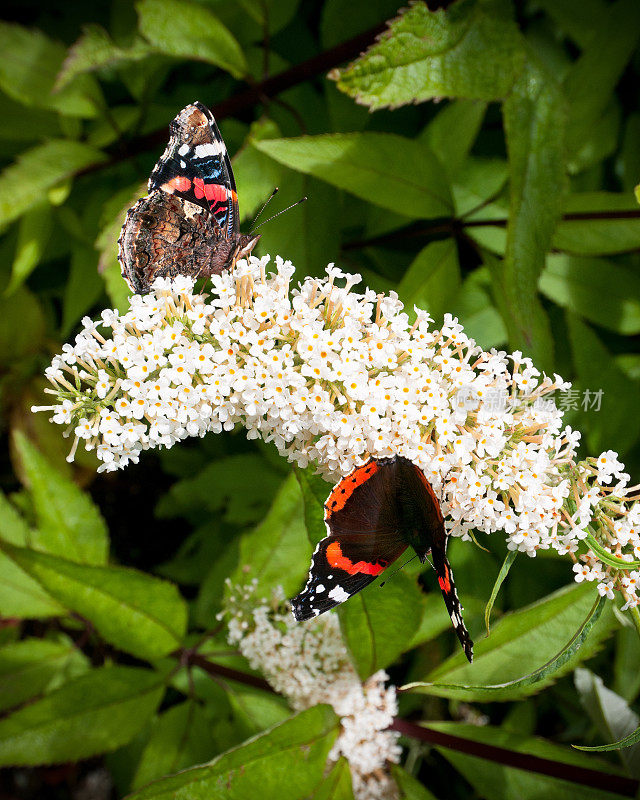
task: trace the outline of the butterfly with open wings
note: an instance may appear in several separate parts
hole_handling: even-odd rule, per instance
[[[307,620],[333,608],[364,588],[374,580],[410,546],[423,564],[430,553],[442,595],[456,633],[469,661],[473,658],[473,643],[464,623],[451,567],[446,555],[447,535],[440,505],[431,486],[420,468],[404,457],[395,456],[387,459],[371,459],[341,480],[332,491],[324,506],[328,536],[321,540],[313,554],[308,581],[302,592],[291,600],[293,614],[298,621]]]

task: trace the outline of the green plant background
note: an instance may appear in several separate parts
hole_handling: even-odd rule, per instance
[[[214,109],[233,160],[245,226],[276,184],[279,208],[307,194],[309,201],[265,226],[257,253],[287,256],[302,274],[320,275],[329,261],[362,274],[368,286],[429,310],[437,321],[451,311],[483,347],[521,349],[543,367],[573,381],[578,390],[603,391],[601,409],[568,409],[566,422],[584,431],[584,454],[616,449],[635,476],[639,475],[640,212],[632,191],[640,179],[640,4],[635,0],[574,0],[417,2],[374,44],[399,9],[393,0],[149,0],[54,4],[8,1],[0,27],[0,271],[0,397],[4,443],[0,503],[0,748],[0,790],[21,798],[71,798],[93,779],[104,797],[248,797],[349,799],[351,789],[344,763],[323,779],[325,757],[337,730],[335,716],[324,706],[293,716],[282,699],[240,680],[221,679],[219,667],[251,673],[218,630],[198,651],[210,669],[193,665],[191,648],[216,624],[225,578],[248,563],[266,594],[282,579],[293,594],[304,580],[326,488],[308,473],[293,474],[272,449],[236,431],[142,456],[139,464],[117,474],[95,475],[96,461],[81,449],[73,466],[64,461],[70,442],[30,405],[43,403],[44,368],[86,315],[126,305],[127,289],[119,274],[116,242],[125,211],[140,195],[166,140],[168,122],[195,98]],[[516,559],[495,599],[490,637],[485,639],[485,607],[507,553],[498,535],[480,539],[488,551],[453,541],[450,554],[478,656],[470,668],[457,648],[431,575],[424,593],[410,567],[381,592],[365,591],[340,610],[343,634],[362,678],[384,666],[395,684],[429,683],[400,697],[400,714],[468,742],[459,750],[406,738],[403,765],[394,771],[403,798],[513,798],[622,796],[563,779],[568,764],[632,778],[640,779],[638,747],[596,756],[571,750],[567,745],[608,743],[636,729],[640,647],[636,634],[607,603],[582,646],[553,661],[591,612],[595,589],[570,584],[570,563],[551,554]],[[477,754],[477,742],[549,759],[557,770],[549,777]],[[142,786],[219,755],[209,767]]]

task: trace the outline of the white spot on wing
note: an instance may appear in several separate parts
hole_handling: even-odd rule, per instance
[[[340,586],[336,586],[330,591],[328,597],[334,600],[338,603],[344,602],[351,596]]]
[[[188,154],[190,150],[190,146],[187,144],[183,144],[178,150],[178,154],[182,156],[186,155]]]
[[[214,142],[212,143],[197,145],[194,151],[197,158],[203,158],[209,156],[221,155],[225,150],[224,144],[221,142]]]
[[[321,593],[325,591],[325,586],[322,584],[318,584],[315,589],[316,593]]]

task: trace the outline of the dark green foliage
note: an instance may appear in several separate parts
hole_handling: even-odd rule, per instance
[[[632,474],[639,472],[640,209],[632,191],[640,181],[640,4],[635,0],[473,0],[404,4],[380,0],[179,0],[106,0],[97,4],[11,4],[0,28],[0,270],[0,415],[4,446],[0,503],[0,766],[30,769],[0,777],[0,795],[22,798],[26,773],[40,800],[75,798],[78,776],[106,764],[118,797],[167,799],[354,800],[349,765],[343,758],[325,770],[339,721],[327,705],[295,714],[228,644],[218,616],[228,592],[224,581],[257,581],[256,598],[268,598],[280,587],[291,597],[303,586],[313,549],[326,532],[322,507],[331,487],[310,468],[293,470],[269,447],[234,431],[143,456],[123,473],[97,476],[95,458],[79,449],[73,467],[64,460],[70,443],[30,406],[44,404],[42,371],[86,314],[96,317],[107,305],[126,309],[128,292],[118,270],[116,241],[126,210],[145,190],[147,176],[165,144],[168,124],[181,107],[196,99],[213,108],[232,155],[245,228],[274,185],[282,187],[271,213],[308,194],[309,202],[264,226],[258,252],[292,258],[299,274],[321,275],[328,261],[361,274],[374,291],[396,291],[411,315],[416,304],[439,321],[452,312],[483,347],[522,349],[540,367],[574,381],[578,390],[603,391],[601,410],[571,408],[566,421],[582,429],[591,455],[609,447],[623,455]],[[564,778],[565,765],[638,779],[638,638],[592,588],[571,583],[570,562],[551,554],[514,560],[497,535],[480,539],[488,554],[468,542],[453,542],[449,552],[477,655],[471,667],[459,649],[431,571],[422,590],[415,561],[380,590],[376,582],[339,609],[341,632],[361,678],[384,667],[396,686],[413,685],[400,695],[400,714],[458,738],[456,747],[405,737],[402,765],[392,768],[402,799],[473,798],[492,800],[623,796]],[[545,775],[477,749],[482,745],[548,760],[556,769]],[[53,786],[45,766],[72,762],[75,777]],[[569,749],[570,742],[615,752],[600,756]],[[332,48],[369,30],[338,54]],[[294,68],[317,56],[309,69]]]

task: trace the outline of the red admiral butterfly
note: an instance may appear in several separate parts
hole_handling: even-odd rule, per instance
[[[148,183],[149,195],[139,200],[128,212],[119,240],[119,258],[123,276],[135,293],[147,292],[156,277],[172,277],[180,275],[209,277],[233,266],[237,260],[250,254],[260,236],[240,234],[238,201],[232,168],[226,148],[213,116],[204,105],[196,102],[185,107],[171,123],[169,144],[153,170]]]
[[[308,581],[302,592],[290,601],[296,621],[303,621],[330,610],[367,586],[411,545],[422,564],[430,551],[441,591],[454,628],[469,661],[473,658],[473,643],[465,626],[450,564],[446,556],[447,537],[440,505],[431,486],[420,468],[401,455],[386,459],[371,459],[364,465],[355,469],[335,486],[325,504],[325,521],[329,535],[319,542],[313,555]]]

